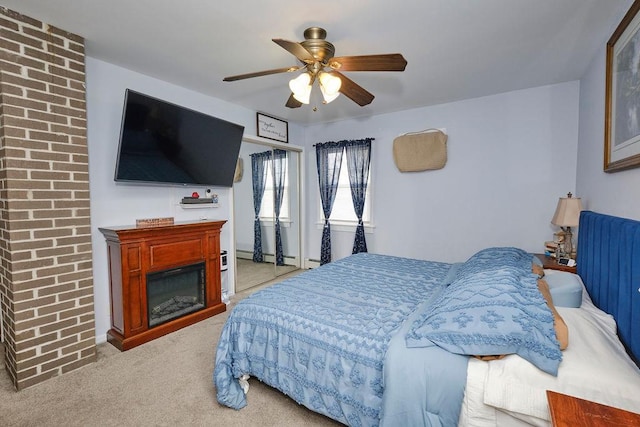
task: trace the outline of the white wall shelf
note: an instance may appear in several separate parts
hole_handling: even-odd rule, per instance
[[[219,202],[218,204],[210,203],[206,203],[186,204],[180,203],[178,204],[181,208],[186,209],[199,209],[218,208],[219,206]]]

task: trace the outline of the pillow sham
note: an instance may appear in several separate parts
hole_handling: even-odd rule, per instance
[[[457,278],[461,278],[465,276],[484,271],[490,271],[507,268],[513,269],[524,272],[530,272],[532,269],[533,259],[533,255],[519,248],[513,247],[490,247],[477,252],[461,265],[457,272]]]
[[[543,279],[538,279],[538,287],[548,306],[552,313],[554,320],[554,327],[556,338],[558,341],[560,350],[563,351],[568,347],[569,341],[569,332],[566,324],[557,310],[553,301],[547,282]],[[503,354],[501,355],[482,355],[484,356],[474,355],[475,358],[485,361],[498,360],[506,356]]]
[[[405,337],[407,347],[420,347],[436,345],[456,354],[483,356],[517,354],[551,375],[556,375],[562,356],[555,332],[552,313],[537,286],[537,276],[531,273],[519,274],[509,267],[498,270],[477,272],[456,280],[440,294],[430,309],[426,310],[414,323]]]

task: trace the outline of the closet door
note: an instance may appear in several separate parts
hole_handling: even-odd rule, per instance
[[[301,267],[300,172],[301,152],[294,150],[277,147],[252,141],[243,140],[240,152],[243,165],[243,174],[242,179],[234,183],[234,215],[236,247],[236,292],[261,284]],[[255,228],[254,189],[252,163],[253,158],[263,163],[264,169],[258,168],[258,172],[264,173],[264,185],[256,185],[255,191],[263,190],[259,218],[259,247],[262,252],[261,257],[254,249],[256,245]],[[279,220],[280,228],[281,251],[276,249],[276,216]],[[279,218],[276,212],[279,195],[282,199]]]
[[[241,179],[235,181],[233,186],[234,200],[234,212],[236,259],[236,278],[235,289],[236,293],[276,278],[273,256],[269,256],[270,241],[273,241],[273,227],[268,227],[263,219],[260,219],[259,224],[262,252],[262,257],[254,255],[256,218],[254,206],[254,194],[252,174],[252,155],[260,154],[271,150],[272,148],[250,142],[242,141],[239,158],[242,159],[243,171]]]
[[[301,267],[300,234],[301,236],[300,215],[299,166],[301,159],[300,152],[290,151],[286,151],[285,172],[283,201],[280,212],[280,232],[282,244],[282,258],[280,263],[276,262],[276,275],[279,276],[296,270]],[[277,163],[279,157],[276,151],[274,158]],[[274,170],[275,175],[278,173],[277,166]],[[276,200],[275,201],[276,192],[274,192],[274,207]],[[275,180],[277,184],[277,176],[273,176]],[[276,231],[274,226],[274,241]]]

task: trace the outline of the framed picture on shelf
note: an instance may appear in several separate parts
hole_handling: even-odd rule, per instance
[[[288,143],[288,122],[262,113],[257,112],[257,135],[266,138],[286,143]]]
[[[640,166],[640,75],[637,71],[637,59],[640,54],[640,0],[636,0],[622,20],[607,43],[606,52],[605,120],[604,172],[615,172]]]

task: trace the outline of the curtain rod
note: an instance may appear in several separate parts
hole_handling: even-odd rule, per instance
[[[372,137],[368,137],[366,138],[359,138],[360,140],[365,139],[375,140],[376,139]],[[350,141],[348,140],[343,140],[339,141],[327,141],[330,142],[337,142]],[[313,144],[312,147],[314,147],[318,144]]]

